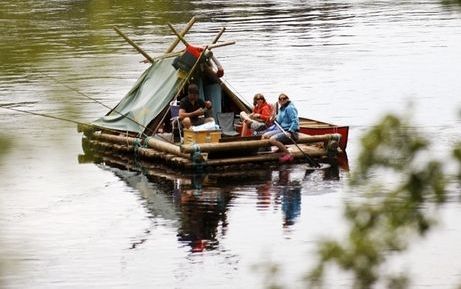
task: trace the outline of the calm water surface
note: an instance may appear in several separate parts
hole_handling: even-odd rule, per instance
[[[180,29],[194,14],[200,18],[187,37],[193,43],[208,44],[223,25],[228,28],[221,40],[235,40],[237,45],[216,49],[216,53],[224,67],[227,80],[248,101],[259,91],[273,102],[282,90],[290,95],[303,116],[351,126],[348,153],[351,171],[357,154],[360,135],[387,111],[405,112],[413,102],[412,115],[418,129],[438,142],[431,156],[445,157],[449,146],[461,137],[458,114],[461,86],[461,6],[437,1],[252,1],[21,1],[0,1],[0,61],[0,103],[15,103],[17,108],[87,122],[100,116],[108,110],[78,93],[82,92],[109,106],[115,105],[147,67],[140,56],[111,29],[116,25],[153,56],[161,55],[174,38],[165,23],[171,22]],[[288,166],[279,171],[259,172],[250,179],[234,178],[230,180],[171,177],[149,180],[141,174],[93,164],[79,164],[78,157],[82,152],[75,124],[3,110],[0,115],[1,134],[13,140],[15,146],[0,162],[0,219],[2,267],[0,288],[264,288],[264,270],[257,266],[271,261],[281,265],[280,279],[291,288],[302,287],[301,277],[311,265],[315,241],[326,235],[338,235],[345,230],[341,215],[349,173],[340,169],[338,181],[329,172],[316,172],[306,175],[303,166]],[[417,241],[409,253],[393,262],[389,270],[407,270],[413,278],[413,288],[451,288],[460,283],[461,249],[460,204],[454,200],[441,209],[441,225],[425,241]],[[346,276],[329,279],[332,289],[350,284]]]

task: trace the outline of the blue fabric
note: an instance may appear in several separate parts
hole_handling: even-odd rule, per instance
[[[278,122],[283,129],[289,132],[295,132],[299,131],[299,122],[298,113],[296,107],[290,102],[285,106],[280,107],[279,113],[277,115],[276,121]]]
[[[218,114],[222,112],[221,106],[222,100],[222,89],[220,85],[216,83],[216,84],[207,85],[204,89],[205,93],[205,100],[207,100],[211,101],[212,105],[212,115],[214,119],[218,119]]]

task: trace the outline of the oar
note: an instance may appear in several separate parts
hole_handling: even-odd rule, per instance
[[[283,129],[279,123],[275,120],[274,121],[274,122],[278,128],[282,131],[299,150],[304,156],[307,159],[310,166],[316,168],[320,168],[321,166],[320,164],[307,154],[300,148],[296,141],[292,138],[288,132]]]

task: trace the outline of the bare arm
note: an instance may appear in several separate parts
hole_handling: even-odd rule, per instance
[[[203,115],[205,111],[203,108],[198,108],[198,109],[192,112],[188,113],[183,109],[179,109],[179,119],[181,120],[185,118],[186,117],[191,117]]]

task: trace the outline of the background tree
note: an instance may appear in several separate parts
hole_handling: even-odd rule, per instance
[[[374,288],[378,283],[385,284],[387,288],[408,288],[409,280],[403,274],[382,276],[383,268],[391,252],[395,254],[406,250],[414,237],[424,237],[437,221],[433,213],[446,199],[447,192],[446,183],[453,176],[443,171],[443,165],[441,161],[428,159],[430,144],[410,123],[406,118],[388,114],[377,125],[364,135],[361,141],[362,149],[358,161],[358,167],[351,177],[351,189],[363,196],[362,201],[346,202],[344,216],[350,228],[345,238],[340,240],[324,239],[318,245],[318,261],[306,278],[312,288],[321,288],[329,267],[334,264],[344,271],[353,274],[353,288]],[[457,144],[452,153],[460,168],[461,162],[461,144]],[[457,177],[461,181],[461,168]]]

